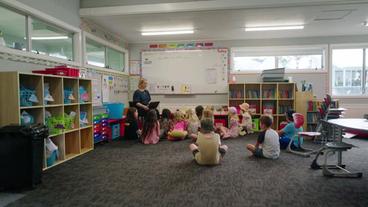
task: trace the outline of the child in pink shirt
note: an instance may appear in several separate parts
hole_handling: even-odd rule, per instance
[[[142,143],[147,144],[157,144],[160,138],[160,126],[159,122],[157,118],[157,114],[155,110],[150,110],[147,114],[143,125],[142,136],[141,134]]]
[[[180,111],[176,111],[174,114],[174,118],[173,129],[168,132],[168,140],[173,141],[186,139],[184,138],[188,135],[187,129],[187,123],[185,120],[185,115],[184,113]]]

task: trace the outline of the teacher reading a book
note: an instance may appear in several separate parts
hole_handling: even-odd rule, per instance
[[[148,110],[149,112],[149,103],[151,100],[150,94],[148,90],[146,90],[147,86],[147,80],[143,78],[139,79],[138,88],[134,93],[133,97],[133,101],[138,110],[138,115],[139,117],[144,119],[144,118],[146,114]]]

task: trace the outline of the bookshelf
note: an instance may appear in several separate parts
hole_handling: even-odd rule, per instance
[[[320,100],[316,99],[312,92],[296,92],[296,97],[298,101],[296,107],[296,112],[303,114],[305,118],[305,121],[303,127],[305,131],[316,131],[316,128],[318,124],[320,118],[320,114],[319,109],[323,100]],[[339,102],[338,100],[334,100],[331,104],[330,108],[338,108],[339,106]]]
[[[240,112],[239,105],[245,102],[249,104],[251,113],[254,120],[258,118],[264,114],[271,114],[274,119],[273,129],[277,129],[280,123],[286,119],[284,113],[289,109],[295,109],[295,101],[296,97],[295,92],[296,88],[295,83],[288,83],[282,82],[278,83],[270,82],[266,82],[264,83],[241,83],[229,84],[229,94],[228,107],[235,106]]]
[[[58,146],[59,152],[58,158],[52,166],[47,166],[46,155],[44,159],[44,170],[62,163],[87,152],[93,150],[92,106],[91,99],[91,80],[68,77],[15,72],[0,72],[0,127],[10,124],[21,124],[21,115],[24,111],[31,115],[34,119],[35,124],[39,123],[46,124],[46,118],[50,115],[53,117],[62,117],[64,121],[67,113],[76,112],[74,122],[70,122],[69,127],[64,129],[50,129],[50,133],[49,137],[54,144]],[[21,86],[34,90],[39,102],[28,105],[24,105],[19,94]],[[79,86],[83,86],[90,96],[90,100],[82,103],[80,101]],[[69,103],[65,103],[65,89],[72,89],[75,99]],[[86,112],[89,125],[81,127],[80,123],[80,112]],[[48,86],[48,90],[54,100],[52,101],[46,101],[44,97],[46,91],[45,86]],[[67,126],[66,122],[63,123]],[[46,153],[46,149],[43,151]]]

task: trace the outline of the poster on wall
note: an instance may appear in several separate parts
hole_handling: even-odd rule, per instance
[[[129,70],[130,75],[140,75],[140,61],[138,60],[131,60],[130,63],[130,72]]]
[[[109,102],[110,98],[109,96],[110,94],[109,77],[111,76],[108,75],[103,75],[102,80],[102,92],[103,102]]]
[[[94,72],[91,75],[92,83],[92,87],[93,101],[93,105],[97,106],[101,106],[102,104],[102,88],[101,84],[102,82],[102,75],[98,73]]]

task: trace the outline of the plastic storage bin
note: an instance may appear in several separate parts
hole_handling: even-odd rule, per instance
[[[120,124],[115,124],[111,125],[112,134],[112,138],[113,140],[119,138],[120,136]]]
[[[124,108],[124,104],[120,103],[112,103],[110,104],[105,104],[105,107],[107,107],[108,113],[110,119],[121,119],[123,118]]]

